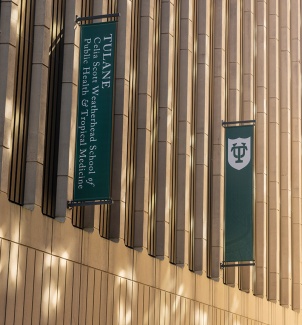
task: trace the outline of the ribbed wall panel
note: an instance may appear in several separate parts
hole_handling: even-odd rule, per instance
[[[156,212],[157,200],[157,194],[156,190],[157,186],[158,160],[158,131],[159,123],[158,119],[159,109],[159,87],[160,65],[160,34],[161,26],[160,22],[161,16],[161,1],[159,0],[154,1],[153,14],[151,10],[150,16],[153,16],[152,45],[152,52],[151,56],[153,68],[152,74],[151,93],[151,104],[150,127],[150,148],[149,179],[148,204],[149,202],[148,213],[149,220],[148,231],[148,251],[150,255],[155,256],[156,254],[156,236],[157,216]]]
[[[247,314],[240,315],[232,311],[210,306],[206,303],[148,286],[143,283],[134,282],[117,275],[109,274],[102,270],[81,265],[69,260],[38,251],[32,248],[7,242],[9,241],[1,239],[0,244],[0,253],[1,279],[4,280],[8,275],[8,281],[1,281],[2,288],[0,297],[3,302],[0,306],[1,310],[0,316],[2,324],[70,324],[162,324],[199,324],[203,325],[214,324],[226,324],[230,321],[244,323],[252,319],[257,323],[264,325],[269,324],[278,324],[275,314],[285,318],[288,324],[299,324],[301,317],[297,314],[287,312],[275,303],[268,311],[261,311],[261,300],[257,300],[254,311],[250,310]],[[9,291],[4,287],[9,284]]]
[[[226,20],[227,0],[221,1],[214,1],[213,8],[213,50],[212,54],[213,58],[211,70],[212,75],[211,104],[212,115],[211,118],[211,162],[210,181],[211,185],[210,200],[210,213],[209,217],[210,223],[209,227],[210,236],[208,244],[210,248],[208,252],[209,256],[209,265],[210,269],[208,275],[216,279],[222,276],[219,265],[223,257],[223,222],[224,200],[223,196],[224,192],[224,131],[221,124],[222,120],[225,120],[226,110],[226,71],[225,67],[226,57]]]
[[[34,27],[35,5],[35,0],[28,1],[24,0],[19,3],[18,9],[19,13],[18,21],[19,21],[17,36],[17,51],[15,76],[13,120],[12,141],[12,149],[10,166],[9,189],[9,199],[18,204],[23,204],[24,198],[24,187],[27,149],[28,127],[29,118],[30,98],[32,68],[33,46]]]
[[[301,265],[300,261],[302,257],[302,240],[300,231],[302,220],[302,208],[301,204],[302,190],[302,160],[301,156],[302,152],[301,125],[301,117],[302,113],[301,100],[301,52],[300,48],[301,30],[294,27],[301,25],[301,1],[291,1],[291,82],[291,104],[292,109],[291,116],[291,163],[292,175],[291,173],[292,195],[291,199],[292,213],[291,223],[292,231],[292,308],[295,310],[300,310],[302,305],[302,290],[301,286],[302,278]]]
[[[268,172],[269,188],[269,206],[267,243],[268,241],[268,299],[274,301],[279,301],[279,285],[280,263],[280,257],[278,249],[275,248],[280,246],[280,160],[274,157],[281,157],[280,146],[280,77],[278,68],[280,63],[279,52],[280,41],[279,26],[279,4],[277,0],[276,2],[269,2],[268,27],[268,53],[269,57],[268,66],[268,81],[269,129],[268,144],[269,142],[268,153],[269,167]]]
[[[58,165],[59,145],[60,123],[62,92],[63,54],[64,56],[64,44],[65,0],[54,0],[52,4],[52,20],[50,32],[51,36],[51,42],[49,46],[49,62],[48,85],[47,105],[46,114],[45,147],[43,177],[43,191],[42,208],[43,214],[53,218],[55,217],[57,182]]]
[[[171,143],[171,153],[168,170],[167,172],[170,173],[170,190],[168,194],[169,206],[169,228],[170,234],[165,239],[169,238],[169,254],[170,262],[174,264],[183,264],[183,253],[181,252],[184,248],[184,231],[182,231],[178,231],[181,223],[184,219],[184,214],[178,215],[178,186],[185,186],[178,177],[179,159],[179,134],[180,130],[179,125],[181,90],[180,86],[181,82],[180,76],[181,74],[181,60],[180,56],[181,48],[181,15],[182,9],[181,4],[181,0],[175,0],[173,7],[173,16],[174,16],[172,33],[173,37],[172,82],[171,87],[171,111],[166,115],[171,114],[171,125],[167,119],[167,127],[170,132],[171,139],[167,141]],[[186,174],[187,169],[182,170],[182,175]],[[184,222],[182,222],[182,227],[184,229]],[[184,133],[184,142],[186,137]],[[185,200],[184,196],[181,200]]]
[[[126,112],[128,121],[127,134],[127,145],[126,156],[127,154],[126,168],[125,219],[125,244],[130,247],[137,246],[142,246],[142,237],[139,239],[136,235],[137,242],[135,245],[135,228],[139,228],[137,233],[142,234],[143,228],[139,225],[144,225],[140,221],[144,216],[135,214],[135,205],[137,170],[140,166],[137,166],[137,160],[136,158],[140,144],[138,141],[139,134],[138,127],[138,109],[139,79],[140,47],[140,0],[133,0],[131,6],[130,38],[129,40],[130,44],[129,61],[129,83],[128,106]],[[141,152],[143,157],[145,155]]]
[[[262,297],[266,297],[267,269],[267,249],[266,245],[267,227],[268,205],[268,154],[267,150],[268,146],[268,62],[267,58],[268,52],[267,48],[268,40],[268,7],[267,3],[261,1],[257,1],[256,8],[257,36],[256,77],[256,105],[257,109],[256,118],[257,122],[255,144],[255,161],[256,165],[255,174],[255,187],[257,190],[255,196],[256,203],[255,206],[255,250],[256,272],[255,276],[256,280],[254,284],[254,293]]]
[[[173,120],[172,115],[174,88],[174,75],[175,61],[174,57],[175,41],[175,14],[174,1],[162,2],[161,9],[160,52],[159,103],[158,126],[158,154],[157,167],[156,210],[156,256],[170,256],[170,254],[175,242],[169,244],[169,238],[172,238],[171,230],[175,228],[171,224],[172,204],[171,199],[172,157],[172,134]]]

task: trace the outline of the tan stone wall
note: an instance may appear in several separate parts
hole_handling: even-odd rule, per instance
[[[142,0],[94,1],[94,14],[106,13],[116,9],[122,14],[118,21],[113,150],[112,195],[114,203],[110,208],[93,207],[94,225],[89,232],[73,227],[72,211],[67,209],[67,200],[72,200],[80,27],[75,28],[75,16],[81,13],[82,0],[66,0],[62,94],[55,218],[48,218],[41,213],[42,200],[45,126],[52,0],[36,0],[33,58],[24,206],[14,204],[7,199],[12,141],[11,133],[18,12],[20,1],[1,0],[0,23],[0,263],[0,324],[186,324],[219,325],[302,324],[301,307],[302,284],[301,189],[302,176],[301,155],[301,0]],[[221,125],[222,120],[230,121],[255,118],[255,267],[220,269],[223,257],[224,166],[224,130]]]

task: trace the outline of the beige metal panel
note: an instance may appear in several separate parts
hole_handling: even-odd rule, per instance
[[[25,300],[25,289],[27,278],[26,280],[27,258],[27,248],[23,246],[19,245],[18,260],[17,280],[16,287],[16,296],[14,312],[14,324],[23,324],[24,322],[24,312],[27,312],[24,308]]]
[[[280,232],[280,162],[279,160],[281,156],[280,149],[280,104],[279,100],[280,96],[279,91],[279,9],[279,1],[269,1],[269,8],[268,34],[269,38],[268,43],[269,58],[268,63],[268,78],[269,100],[269,136],[268,140],[269,144],[268,150],[269,168],[269,204],[268,229],[268,299],[274,301],[279,300],[279,274],[280,270],[279,263],[279,253],[277,248],[280,244],[279,230]]]
[[[79,321],[80,317],[80,303],[81,295],[80,297],[81,289],[81,265],[76,263],[72,263],[73,264],[73,268],[72,289],[72,297],[71,318],[71,324],[80,325]]]
[[[120,286],[119,301],[118,320],[118,324],[127,324],[126,316],[127,312],[126,308],[127,294],[127,280],[123,278],[120,278]]]
[[[88,268],[87,281],[87,289],[86,308],[86,317],[85,324],[93,325],[93,320],[94,302],[94,291],[96,290],[95,285],[95,269],[91,268]]]
[[[72,312],[73,294],[78,294],[78,292],[77,291],[73,292],[73,263],[69,261],[66,261],[66,268],[65,283],[64,304],[63,324],[71,324],[72,314]],[[60,318],[58,314],[58,322]],[[63,259],[61,259],[62,264],[63,263]]]
[[[6,309],[6,299],[8,287],[8,281],[7,281],[9,274],[9,266],[10,242],[2,239],[0,239],[0,322],[1,324],[5,324]]]
[[[74,173],[74,161],[70,157],[74,157],[75,141],[75,123],[72,121],[76,121],[77,101],[77,94],[76,87],[78,80],[78,62],[79,58],[78,54],[79,38],[80,29],[78,26],[74,32],[74,20],[76,15],[81,16],[81,7],[82,1],[66,1],[66,11],[65,24],[63,68],[62,81],[62,95],[61,104],[64,109],[61,109],[60,116],[60,132],[58,156],[57,188],[56,193],[56,199],[55,218],[63,222],[67,212],[66,205],[67,200],[72,200],[73,196],[73,192],[71,184],[71,179]]]
[[[93,325],[99,325],[100,323],[100,318],[101,300],[101,292],[102,288],[101,284],[102,278],[102,272],[98,270],[94,270],[94,284],[93,295],[93,299],[92,322]]]
[[[196,240],[195,247],[202,245],[202,251],[197,250],[195,253],[195,268],[201,270],[206,270],[207,242],[207,227],[208,205],[208,188],[209,184],[208,179],[208,172],[209,160],[208,152],[209,130],[209,111],[210,73],[209,69],[210,59],[210,21],[211,17],[210,10],[212,2],[208,0],[199,3],[198,14],[198,34],[197,85],[196,123],[196,160],[195,193],[196,197],[195,206],[195,236]]]
[[[210,214],[211,222],[211,237],[210,260],[211,272],[209,276],[215,279],[219,279],[222,275],[220,269],[220,265],[223,255],[223,221],[224,201],[223,197],[224,181],[224,131],[221,125],[221,121],[225,119],[226,100],[225,95],[226,72],[225,67],[226,14],[226,0],[221,1],[215,1],[214,8],[214,20],[213,67],[213,79],[212,100],[213,118],[211,127],[212,129],[212,159],[213,159],[211,180],[212,184],[211,193],[211,210]]]
[[[16,42],[18,19],[18,7],[19,1],[10,1],[1,3],[1,9],[0,26],[1,30],[0,39],[0,68],[2,77],[0,81],[0,103],[1,107],[0,124],[0,187],[3,192],[7,192],[8,186],[8,177],[11,142],[11,125],[12,121],[14,85],[15,69],[16,47]]]
[[[108,1],[104,1],[102,0],[100,1],[93,1],[93,14],[96,15],[106,14],[107,12],[107,7]],[[97,21],[98,20],[94,21],[97,22]]]
[[[119,3],[118,6],[118,10],[121,14],[118,25],[116,56],[116,67],[115,102],[114,127],[114,134],[112,170],[112,197],[114,201],[114,204],[111,209],[110,226],[110,238],[124,238],[125,205],[126,185],[126,174],[127,144],[128,115],[129,77],[130,48],[131,14],[131,1],[127,0]]]
[[[154,324],[155,324],[155,305],[156,289],[152,287],[150,287],[149,300],[149,307],[148,323],[149,325]]]
[[[176,302],[177,314],[176,321],[176,325],[181,325],[185,324],[186,308],[185,310],[186,304],[186,299],[183,297],[178,296]]]
[[[280,1],[280,63],[281,67],[280,71],[280,88],[281,122],[280,135],[281,153],[280,157],[281,185],[281,209],[280,232],[280,305],[291,306],[291,261],[292,263],[291,254],[291,182],[291,93],[290,89],[291,79],[291,75],[290,40],[290,1]]]
[[[40,323],[48,323],[49,319],[49,313],[51,312],[55,312],[55,307],[51,302],[52,285],[51,282],[51,273],[52,259],[53,259],[52,255],[44,253],[43,256],[43,262],[41,266],[42,276],[41,286],[40,317]]]
[[[112,197],[115,203],[111,207],[110,221],[109,230],[109,237],[114,238],[118,238],[119,236],[124,239],[125,211],[125,172],[125,168],[120,168],[125,165],[127,147],[126,143],[127,137],[127,117],[121,114],[116,114],[114,118],[113,151],[119,154],[113,154],[112,175],[113,175],[112,184]],[[128,89],[124,90],[118,87],[116,82],[116,93],[127,92]],[[123,191],[121,191],[121,187],[115,183],[121,181],[123,182],[119,185],[123,185]],[[128,88],[127,81],[125,81],[125,88]],[[118,106],[116,102],[115,109],[116,110]],[[118,200],[119,196],[121,198]],[[116,177],[116,181],[114,180]]]
[[[156,214],[157,218],[156,231],[156,255],[161,256],[169,256],[169,226],[171,214],[170,202],[171,188],[171,178],[172,162],[171,158],[172,116],[173,77],[174,65],[174,26],[174,1],[163,1],[161,8],[161,24],[160,47],[160,79],[159,102],[158,151],[158,165],[157,186],[156,190],[157,198]]]
[[[67,292],[69,288],[67,286],[67,262],[68,261],[63,258],[59,258],[58,265],[58,269],[57,290],[57,297],[56,324],[64,324],[64,319],[65,307],[67,304],[64,302],[69,299],[68,296]],[[71,304],[69,300],[69,302],[69,307]]]
[[[85,324],[86,322],[87,303],[88,297],[88,289],[87,291],[88,285],[88,270],[89,270],[87,266],[81,265],[80,272],[80,288],[79,295],[80,299],[79,306],[79,324]]]
[[[172,324],[171,319],[171,295],[172,297],[171,293],[166,292],[165,295],[166,296],[165,299],[165,310],[164,315],[165,325],[166,323],[168,324]]]
[[[179,95],[177,109],[178,111],[177,132],[174,136],[174,142],[177,138],[177,156],[173,158],[177,160],[176,182],[177,186],[176,193],[176,211],[175,215],[176,219],[175,228],[176,240],[175,251],[176,264],[188,264],[189,243],[185,239],[185,233],[189,233],[190,223],[190,191],[191,185],[190,178],[191,168],[190,164],[191,154],[190,150],[191,130],[191,118],[193,106],[192,97],[192,63],[193,53],[192,40],[193,36],[192,13],[192,1],[181,2],[180,9],[180,41],[179,62],[180,66],[178,78],[179,78]]]
[[[156,230],[157,218],[156,214],[157,196],[156,192],[157,176],[158,135],[158,127],[159,89],[159,78],[160,72],[159,68],[160,62],[159,63],[160,53],[160,38],[161,0],[152,0],[150,15],[153,19],[152,30],[152,54],[151,52],[153,68],[151,82],[151,104],[150,127],[150,153],[149,168],[150,172],[148,181],[150,186],[149,191],[149,196],[148,200],[149,206],[148,211],[149,217],[149,221],[146,225],[148,228],[148,253],[153,256],[156,254]]]
[[[149,204],[148,200],[149,194],[149,176],[150,172],[149,168],[150,154],[150,125],[151,103],[151,92],[153,65],[152,47],[153,41],[153,14],[152,1],[146,0],[140,4],[141,8],[140,19],[140,40],[139,38],[140,49],[139,53],[138,92],[137,122],[136,151],[136,163],[135,190],[134,245],[135,247],[140,246],[147,247],[147,236],[148,212]]]
[[[106,321],[105,324],[112,325],[114,325],[112,321],[114,314],[114,294],[115,282],[115,278],[112,274],[108,274],[107,281],[107,294],[106,298],[107,302]]]
[[[51,256],[51,265],[49,266],[50,270],[49,294],[48,317],[48,323],[49,325],[53,325],[57,324],[57,313],[59,307],[60,309],[60,304],[59,302],[60,298],[60,294],[58,286],[59,274],[59,263],[60,259],[59,258],[55,256]]]
[[[301,24],[301,0],[293,0],[291,3],[291,83],[291,132],[292,136],[291,143],[291,162],[292,174],[291,178],[292,192],[291,204],[292,208],[292,308],[297,311],[301,310],[302,302],[302,290],[301,286],[302,280],[302,275],[301,262],[302,256],[301,217],[302,212],[301,201],[302,194],[301,183],[302,178],[301,141],[301,58],[301,31],[299,27]]]
[[[161,298],[160,289],[159,291],[156,287],[155,289],[155,293],[154,306],[155,309],[154,314],[154,322],[155,324],[159,324],[160,320],[160,316],[161,300],[160,302]]]
[[[160,292],[160,307],[159,311],[160,309],[159,320],[159,324],[161,325],[165,324],[165,317],[166,301],[166,297],[165,292],[161,291]]]
[[[108,274],[104,272],[102,272],[101,284],[100,295],[101,293],[99,310],[100,312],[100,325],[102,324],[106,324],[107,310],[107,305],[108,287]]]
[[[82,255],[81,252],[83,244],[83,240],[82,231],[76,228],[72,227],[72,224],[70,218],[66,218],[66,220],[64,223],[54,222],[51,218],[40,217],[43,221],[45,225],[52,228],[52,243],[51,241],[52,254],[58,256],[64,256],[73,261],[80,263]],[[49,228],[47,233],[51,233]],[[50,225],[46,224],[50,221]],[[48,242],[45,243],[48,244]]]
[[[113,286],[113,298],[112,313],[111,320],[113,325],[116,324],[118,324],[119,320],[120,302],[120,296],[121,282],[121,278],[116,276],[114,277]]]
[[[16,205],[12,206],[8,200],[7,197],[6,193],[0,192],[0,201],[1,211],[5,212],[6,213],[1,213],[0,224],[0,236],[1,238],[18,242],[20,238],[20,226],[19,228],[20,220],[20,215],[18,212],[19,209],[20,211],[20,207]]]
[[[176,295],[174,296],[173,297],[173,307],[172,307],[174,312],[175,318],[173,324],[178,325],[180,324],[181,320],[181,296]]]
[[[118,11],[122,13],[117,28],[116,70],[115,101],[114,126],[113,157],[112,170],[112,196],[115,203],[114,204],[111,209],[110,224],[110,238],[124,238],[125,205],[126,185],[126,173],[127,145],[128,113],[129,79],[130,46],[131,16],[132,1],[127,0],[119,3]]]
[[[30,107],[29,115],[28,138],[26,164],[25,186],[24,195],[24,203],[27,208],[33,210],[35,204],[41,206],[42,202],[42,185],[43,175],[42,166],[44,158],[45,117],[47,94],[48,70],[50,35],[49,29],[50,27],[52,9],[50,0],[36,1],[35,6],[34,38],[33,53],[33,60],[31,86]]]
[[[176,285],[175,294],[179,296],[183,295],[184,296],[191,299],[196,299],[196,279],[197,275],[196,274],[191,272],[187,267],[183,267],[185,268],[177,268],[176,271]]]
[[[9,324],[14,324],[15,313],[14,313],[16,306],[15,304],[16,302],[17,281],[19,264],[19,245],[16,243],[11,242],[10,247],[8,265],[7,285],[6,296],[5,323],[6,324],[11,325]]]
[[[134,259],[133,264],[135,271],[133,274],[133,279],[134,281],[148,285],[152,287],[155,286],[155,281],[156,271],[155,273],[156,260],[150,257],[145,249],[141,250],[143,251],[138,251],[134,250]]]
[[[88,265],[97,269],[104,270],[108,270],[108,255],[109,241],[105,239],[100,237],[98,232],[94,231],[93,233],[83,232],[81,238],[82,236],[82,256],[81,260],[83,264]],[[80,233],[77,229],[76,231]]]
[[[138,284],[137,302],[136,308],[135,312],[137,313],[137,321],[136,319],[137,324],[143,324],[144,314],[144,285],[140,284]]]
[[[170,308],[171,312],[170,313],[170,324],[176,324],[176,312],[175,303],[176,297],[175,295],[171,295]]]
[[[138,314],[137,308],[138,302],[139,288],[139,284],[136,282],[129,283],[128,281],[129,287],[129,293],[132,298],[131,302],[129,302],[129,309],[128,309],[130,313],[129,317],[129,321],[130,325],[131,323],[135,324],[139,322],[137,322]]]
[[[190,321],[190,316],[191,304],[189,299],[186,299],[185,302],[185,319],[184,324],[188,325],[192,323]]]
[[[35,260],[36,256],[35,254],[35,250],[29,248],[27,249],[26,260],[26,267],[24,271],[25,273],[25,286],[24,297],[23,318],[23,323],[26,324],[30,324],[31,322],[32,317],[34,289],[35,269]]]
[[[268,6],[266,2],[258,0],[256,4],[257,39],[256,80],[256,103],[257,111],[256,116],[255,139],[255,189],[255,198],[256,202],[254,214],[255,218],[255,236],[255,260],[256,264],[255,275],[255,280],[253,290],[255,295],[266,296],[266,281],[267,265],[266,242],[267,225],[266,224],[267,219],[268,201],[268,103],[268,90],[267,79],[268,67],[267,36],[267,18]]]
[[[43,272],[44,254],[41,252],[36,251],[35,254],[34,275],[33,291],[32,304],[32,316],[31,318],[32,324],[40,324],[41,316],[41,312],[42,290]]]

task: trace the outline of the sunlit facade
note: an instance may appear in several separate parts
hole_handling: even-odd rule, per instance
[[[301,26],[302,4],[299,0],[10,0],[0,0],[0,324],[84,324],[139,325],[143,324],[248,325],[302,325],[302,241]],[[73,200],[74,168],[77,105],[80,26],[75,23],[76,16],[85,17],[118,12],[113,123],[111,184],[113,204],[68,208],[67,202]],[[254,248],[255,266],[220,269],[223,256],[225,132],[221,121],[255,120],[254,209]]]

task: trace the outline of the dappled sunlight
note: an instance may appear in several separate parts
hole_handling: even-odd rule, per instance
[[[118,276],[124,278],[126,277],[126,271],[123,269],[119,271]]]
[[[125,325],[127,325],[131,324],[131,321],[132,317],[131,319],[132,314],[131,309],[126,312]]]
[[[18,273],[18,258],[19,252],[18,245],[13,244],[11,245],[10,254],[9,273],[9,281],[15,284]]]
[[[58,290],[56,284],[54,283],[52,283],[50,287],[50,299],[49,303],[50,308],[51,308],[55,309],[57,305],[60,301],[60,290]]]
[[[52,259],[51,255],[45,254],[44,257],[44,263],[45,267],[50,268],[51,266]]]
[[[43,317],[47,318],[49,314],[57,312],[56,311],[57,306],[60,302],[61,294],[59,288],[58,290],[58,286],[57,279],[53,278],[43,284],[42,305],[41,313],[43,314]],[[44,258],[44,268],[51,268],[52,264],[52,256],[50,255],[45,255]],[[66,261],[65,263],[60,263],[60,267],[66,265]],[[51,278],[51,273],[50,272],[50,276]]]
[[[42,314],[44,319],[46,319],[48,314],[49,300],[50,296],[49,295],[50,289],[48,285],[43,292],[42,299],[41,314]]]
[[[206,324],[204,325],[208,324],[208,313],[206,311],[202,310],[200,310],[199,317],[199,318],[204,322],[200,324]]]
[[[239,299],[236,297],[233,298],[235,299],[232,299],[231,307],[230,310],[235,311],[233,310],[238,310],[239,304]]]
[[[5,118],[7,120],[12,120],[13,104],[13,99],[11,98],[6,97],[6,101]],[[11,148],[11,144],[12,138],[11,136],[7,137],[6,136],[7,146],[9,148]],[[13,132],[13,123],[10,123],[10,136]]]
[[[62,258],[63,259],[68,260],[69,259],[69,255],[67,251],[64,251],[61,256]]]
[[[232,325],[241,325],[240,321],[238,320],[233,320],[233,321]]]
[[[202,317],[201,319],[200,313],[200,310],[198,309],[196,309],[195,312],[195,324],[202,324],[201,321]]]
[[[183,284],[181,285],[180,286],[177,293],[179,296],[182,296],[184,292],[184,285]]]

